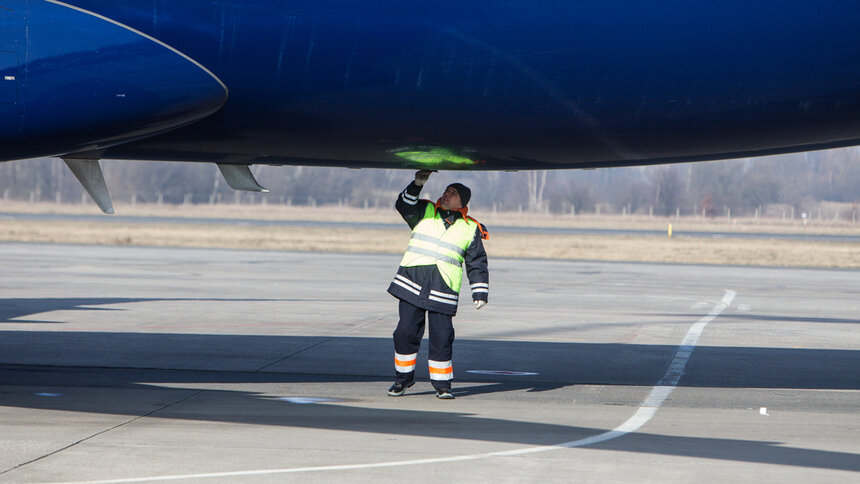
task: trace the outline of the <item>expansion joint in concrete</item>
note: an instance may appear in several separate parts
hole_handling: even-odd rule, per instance
[[[153,415],[159,412],[188,400],[202,393],[202,391],[197,391],[171,403],[166,404],[145,414],[132,418],[109,428],[95,433],[66,446],[30,460],[17,465],[8,469],[0,471],[0,476],[34,463],[45,459],[99,436],[125,426],[142,419]]]

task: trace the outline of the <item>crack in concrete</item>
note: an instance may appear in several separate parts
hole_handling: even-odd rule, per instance
[[[153,415],[161,411],[186,401],[204,392],[200,390],[171,403],[164,405],[145,414],[135,417],[111,427],[93,434],[61,448],[17,465],[6,470],[0,471],[0,476],[4,475],[15,470],[45,459],[99,436],[142,419]]]

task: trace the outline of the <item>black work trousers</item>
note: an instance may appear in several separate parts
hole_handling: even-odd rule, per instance
[[[436,389],[450,389],[453,376],[451,363],[452,357],[452,348],[455,335],[451,315],[424,310],[400,299],[399,306],[399,322],[393,334],[395,353],[401,355],[417,355],[425,327],[425,312],[429,323],[429,362],[431,374],[431,382]],[[406,372],[396,371],[396,381],[402,384],[406,384],[414,381],[414,362],[411,371]],[[444,368],[442,371],[433,368]]]

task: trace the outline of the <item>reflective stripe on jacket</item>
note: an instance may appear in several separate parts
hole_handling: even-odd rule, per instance
[[[427,204],[424,217],[414,228],[406,251],[400,263],[401,267],[410,267],[434,265],[439,271],[446,285],[455,293],[459,294],[463,273],[464,254],[474,239],[478,224],[463,218],[458,219],[446,229],[444,221],[438,214],[434,205]]]

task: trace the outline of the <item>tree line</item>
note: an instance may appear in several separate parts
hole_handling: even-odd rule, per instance
[[[815,214],[825,202],[843,212],[829,213],[829,217],[850,217],[860,202],[860,147],[745,159],[642,167],[512,172],[442,172],[432,176],[422,196],[436,198],[448,183],[460,181],[473,189],[472,208],[483,210],[564,213],[621,213],[630,214],[723,216],[778,215],[800,217],[802,213]],[[213,164],[136,162],[104,160],[102,165],[109,188],[115,201],[133,203],[195,204],[235,203],[278,204],[304,206],[337,204],[358,207],[390,207],[397,193],[412,179],[412,170],[349,169],[299,166],[253,166],[252,170],[262,184],[272,191],[268,194],[253,194],[232,191]],[[81,203],[87,196],[59,158],[0,163],[0,194],[3,200]]]

